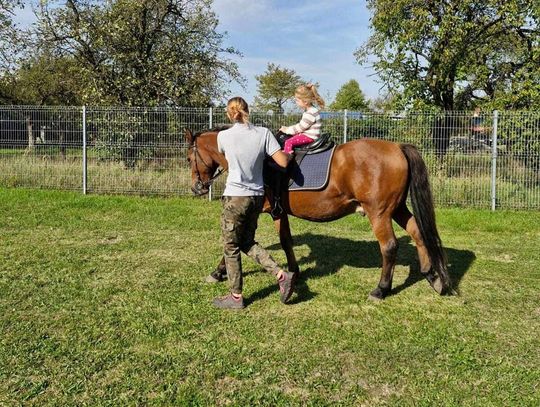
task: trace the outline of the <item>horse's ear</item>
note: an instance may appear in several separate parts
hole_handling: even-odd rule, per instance
[[[185,138],[188,143],[191,144],[193,143],[194,138],[193,134],[189,128],[186,128],[184,129],[185,133]]]

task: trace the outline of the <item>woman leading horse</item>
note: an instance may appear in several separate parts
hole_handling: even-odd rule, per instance
[[[416,244],[420,265],[420,271],[436,292],[442,295],[451,291],[443,247],[436,225],[433,201],[426,166],[415,146],[374,139],[360,139],[337,146],[332,158],[328,183],[324,189],[315,191],[283,191],[281,195],[283,211],[274,221],[280,237],[280,243],[286,255],[289,270],[298,274],[299,268],[293,250],[293,245],[288,218],[288,214],[303,219],[319,222],[332,221],[353,213],[360,213],[369,219],[375,236],[379,243],[382,257],[382,272],[378,285],[370,294],[369,299],[382,299],[390,293],[398,245],[392,224],[392,219],[406,230]],[[226,158],[217,149],[217,130],[194,135],[186,129],[185,139],[189,143],[188,156],[192,172],[192,191],[197,195],[205,195],[219,167],[227,169]],[[268,191],[263,211],[269,213],[271,209]],[[409,211],[406,202],[409,193],[414,215]],[[225,272],[223,260],[217,269],[221,272]]]

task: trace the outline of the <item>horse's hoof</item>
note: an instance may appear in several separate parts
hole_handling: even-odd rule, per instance
[[[292,272],[295,276],[298,276],[300,274],[300,270],[299,267],[290,267],[288,271]]]
[[[219,283],[220,281],[220,280],[215,278],[215,277],[210,274],[205,278],[205,282],[208,283],[212,284]]]
[[[446,288],[442,281],[439,277],[435,277],[432,281],[428,280],[433,289],[440,295],[445,295],[446,293]]]
[[[205,280],[206,283],[214,284],[217,283],[224,281],[227,279],[227,276],[225,275],[213,273],[212,273],[206,277]]]
[[[381,302],[384,300],[381,298],[379,298],[370,294],[368,297],[368,301],[374,302],[377,303]]]
[[[433,273],[429,273],[425,275],[425,277],[428,281],[431,287],[440,295],[444,295],[446,292],[446,288],[442,281],[440,277]]]
[[[368,300],[376,302],[382,301],[384,299],[385,295],[385,294],[381,288],[379,287],[378,287],[372,291],[368,297]]]
[[[440,278],[437,278],[433,283],[432,287],[439,295],[443,295],[445,290],[445,288]]]

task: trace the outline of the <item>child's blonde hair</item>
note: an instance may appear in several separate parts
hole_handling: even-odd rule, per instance
[[[306,83],[308,84],[303,84],[297,87],[295,91],[295,97],[299,99],[305,103],[313,104],[314,101],[320,108],[325,108],[325,103],[321,96],[318,94],[317,89],[315,85],[310,83]]]
[[[230,120],[235,122],[239,122],[245,124],[249,123],[249,108],[247,102],[241,97],[233,97],[228,101],[227,106],[227,114]]]

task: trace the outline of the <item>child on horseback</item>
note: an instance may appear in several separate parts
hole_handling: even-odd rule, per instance
[[[304,110],[302,117],[299,123],[291,126],[282,126],[279,131],[293,136],[285,141],[283,151],[288,154],[293,153],[293,148],[310,143],[319,138],[321,131],[321,120],[319,108],[325,108],[325,102],[318,93],[315,85],[309,83],[298,86],[295,92],[295,100],[297,105]]]

